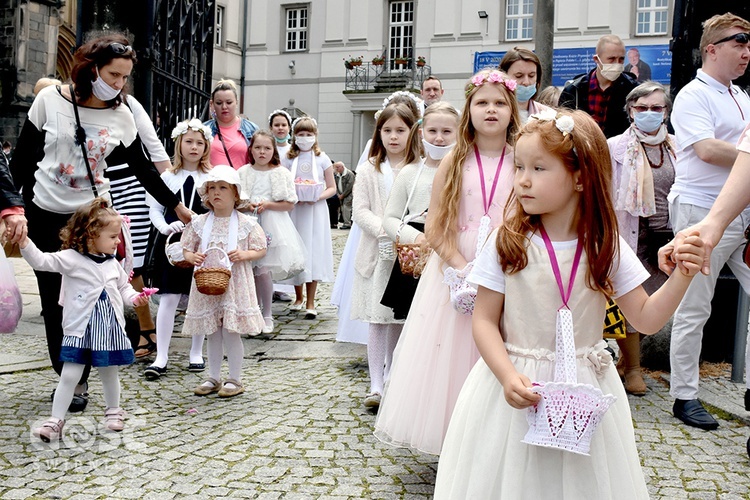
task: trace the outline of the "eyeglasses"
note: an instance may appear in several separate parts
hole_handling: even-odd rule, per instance
[[[745,33],[741,32],[724,38],[718,41],[713,43],[713,45],[717,45],[729,41],[734,40],[741,44],[746,44],[750,42],[750,33]]]
[[[635,105],[631,107],[634,111],[639,113],[649,111],[660,113],[666,110],[666,106],[657,105],[649,106],[639,105]]]
[[[109,44],[107,48],[117,55],[125,55],[133,51],[133,47],[129,45],[124,45],[118,42],[114,42]]]

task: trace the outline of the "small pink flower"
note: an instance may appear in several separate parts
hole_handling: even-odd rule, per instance
[[[484,75],[480,74],[478,74],[473,77],[472,76],[471,83],[475,86],[481,86],[484,82]]]
[[[504,84],[508,90],[513,91],[517,88],[517,82],[514,80],[509,79],[504,81]]]
[[[493,71],[489,73],[488,80],[491,83],[498,83],[502,82],[503,79],[501,74],[497,71]]]

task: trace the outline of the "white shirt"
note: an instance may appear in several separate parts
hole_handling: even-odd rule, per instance
[[[499,293],[505,293],[505,276],[500,263],[495,243],[499,229],[494,229],[476,260],[472,270],[467,278],[470,283],[490,289]],[[647,280],[650,276],[630,246],[620,236],[619,241],[619,263],[614,266],[612,278],[615,298],[625,295]],[[577,240],[561,242],[552,242],[554,250],[560,250],[566,248],[575,248]],[[531,243],[544,248],[545,244],[542,238],[532,234]],[[564,276],[571,270],[562,271]],[[582,260],[586,258],[585,251],[582,255]],[[551,265],[548,272],[553,273]]]
[[[736,85],[726,86],[699,69],[695,79],[686,85],[677,95],[671,118],[674,127],[677,146],[677,158],[675,168],[675,182],[667,200],[671,202],[680,195],[680,202],[710,209],[726,181],[731,169],[706,163],[697,156],[693,144],[705,139],[718,139],[733,144],[737,143],[750,117],[750,97]]]
[[[72,249],[67,249],[52,253],[41,252],[31,240],[21,252],[26,261],[36,270],[59,273],[63,275],[61,294],[61,304],[63,308],[63,333],[68,336],[83,337],[95,305],[102,291],[106,290],[113,307],[118,323],[125,329],[124,302],[131,303],[138,294],[129,283],[128,277],[122,267],[114,258],[98,263]]]
[[[133,96],[127,95],[127,104],[131,109],[139,136],[150,157],[151,161],[155,163],[163,161],[171,160],[162,143],[159,139],[150,116],[139,102]]]
[[[73,213],[78,207],[92,200],[92,189],[80,147],[75,141],[76,120],[72,103],[61,95],[59,87],[49,86],[37,95],[28,113],[28,119],[36,129],[44,133],[44,155],[35,174],[34,203],[42,209],[58,213]],[[78,104],[81,126],[86,130],[86,150],[99,195],[107,196],[109,192],[109,180],[102,174],[106,168],[106,157],[119,145],[130,146],[136,137],[136,128],[133,115],[126,106],[121,105],[116,108],[91,108]]]

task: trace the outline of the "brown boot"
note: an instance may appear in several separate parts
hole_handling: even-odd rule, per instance
[[[640,365],[640,334],[637,332],[628,332],[626,338],[618,340],[617,342],[621,352],[621,359],[623,362],[623,372],[621,376],[624,378],[624,387],[628,393],[639,396],[645,395],[647,391],[647,386],[642,375]],[[618,361],[618,373],[620,363]]]

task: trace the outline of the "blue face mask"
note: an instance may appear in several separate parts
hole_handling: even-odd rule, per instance
[[[287,136],[283,138],[279,138],[275,136],[274,137],[276,143],[281,144],[282,144],[290,140],[291,139],[291,135],[287,134]]]
[[[518,102],[528,102],[535,94],[537,90],[536,85],[525,86],[518,84],[516,88],[516,97]]]
[[[658,130],[664,120],[664,112],[646,111],[642,112],[634,113],[634,122],[637,128],[646,133],[652,133]]]

